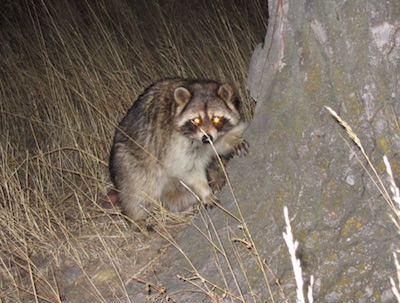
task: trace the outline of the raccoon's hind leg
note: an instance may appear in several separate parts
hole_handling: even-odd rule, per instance
[[[220,191],[222,187],[226,184],[226,176],[224,170],[224,169],[229,161],[229,157],[221,156],[220,158],[222,163],[222,167],[218,158],[216,156],[207,168],[207,175],[208,183],[214,193],[216,193]]]
[[[192,206],[195,205],[198,199],[195,194],[188,189],[177,179],[171,177],[165,185],[162,194],[162,202],[165,207],[170,210],[174,212],[179,212],[184,211],[191,210]]]
[[[153,209],[154,204],[158,202],[160,198],[163,185],[163,181],[158,177],[160,174],[157,169],[149,165],[146,167],[137,164],[131,165],[126,161],[124,166],[120,166],[115,177],[119,203],[123,214],[130,218],[139,226],[144,226]]]
[[[149,201],[143,197],[138,196],[135,192],[128,189],[122,189],[119,193],[119,200],[122,213],[123,214],[128,217],[134,221],[135,225],[140,226],[146,226],[146,220],[149,215],[149,213],[152,209],[151,203],[147,202]]]
[[[182,181],[197,194],[201,201],[205,206],[211,207],[215,205],[215,204],[220,202],[219,201],[214,195],[213,192],[208,183],[207,176],[206,178],[206,173],[204,170],[204,173],[196,172],[192,175],[184,180]]]

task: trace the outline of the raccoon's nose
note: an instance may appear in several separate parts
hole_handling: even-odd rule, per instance
[[[203,135],[202,139],[202,143],[209,144],[207,143],[213,142],[213,137],[210,135]]]

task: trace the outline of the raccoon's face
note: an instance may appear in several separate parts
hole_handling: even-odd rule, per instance
[[[177,105],[175,116],[175,125],[178,131],[183,135],[189,138],[196,140],[205,144],[216,141],[226,133],[241,122],[239,110],[239,100],[233,87],[228,84],[219,84],[212,82],[207,83],[197,83],[187,87],[178,87],[174,93],[174,98]]]

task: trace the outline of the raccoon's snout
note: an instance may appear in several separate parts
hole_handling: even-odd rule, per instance
[[[202,140],[201,138],[202,142],[202,143],[207,144],[211,142],[213,142],[213,137],[210,135],[203,135]]]

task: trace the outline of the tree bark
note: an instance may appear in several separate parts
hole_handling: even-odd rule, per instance
[[[294,278],[289,256],[282,235],[284,229],[283,206],[288,206],[295,238],[299,241],[298,256],[301,260],[306,286],[311,275],[315,277],[314,298],[317,302],[394,302],[389,279],[396,275],[392,252],[398,245],[397,231],[389,216],[392,212],[379,189],[379,178],[388,186],[382,157],[386,153],[392,164],[395,175],[400,176],[399,155],[400,146],[398,120],[399,106],[400,24],[400,4],[399,0],[377,1],[317,1],[269,0],[269,28],[263,45],[256,46],[249,73],[248,88],[257,103],[254,118],[246,136],[252,148],[248,158],[231,160],[229,174],[241,214],[228,187],[224,189],[220,197],[222,204],[239,220],[219,209],[201,213],[195,223],[199,228],[189,228],[179,243],[185,257],[179,252],[171,254],[164,262],[169,270],[158,277],[170,294],[179,291],[175,296],[184,302],[208,302],[211,296],[187,291],[194,286],[175,278],[171,269],[184,276],[199,276],[238,296],[226,295],[230,302],[239,302],[243,299],[249,302],[295,302]],[[377,172],[376,176],[360,151],[337,121],[330,114],[324,106],[330,106],[353,128]],[[260,268],[258,256],[264,261],[265,275]],[[216,287],[214,292],[222,298],[223,292]],[[204,289],[208,282],[195,281]],[[212,237],[214,244],[207,240],[205,235]],[[190,275],[184,268],[191,270]]]
[[[290,1],[270,1],[270,23],[264,46],[259,45],[254,52],[250,69],[248,87],[253,97],[257,101],[256,116],[253,123],[253,133],[266,133],[263,138],[265,149],[264,161],[269,179],[264,177],[262,181],[268,183],[267,201],[275,201],[278,205],[287,204],[295,218],[293,222],[295,234],[300,242],[301,258],[308,276],[314,274],[316,281],[314,293],[319,302],[388,302],[393,300],[388,277],[395,276],[392,252],[397,245],[396,231],[388,216],[392,212],[375,183],[377,179],[356,146],[326,110],[325,106],[333,107],[348,122],[360,139],[378,174],[378,178],[386,179],[382,157],[386,153],[399,174],[398,164],[399,132],[397,117],[400,110],[398,99],[399,92],[400,34],[399,28],[400,5],[398,1],[377,2],[373,1],[311,1],[302,2]]]

